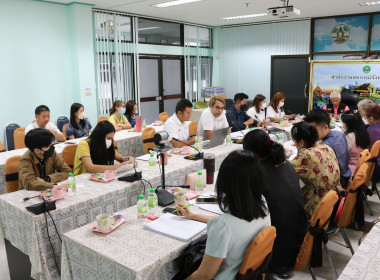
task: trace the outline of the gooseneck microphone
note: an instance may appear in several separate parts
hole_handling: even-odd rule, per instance
[[[235,123],[236,122],[232,122],[232,124],[237,130],[241,132],[244,137],[245,135],[242,130],[237,127]]]
[[[187,144],[188,143],[182,141],[178,139],[173,137],[172,140],[178,141],[179,142],[183,144],[191,147],[197,151],[198,153],[197,155],[193,156],[185,157],[185,158],[193,160],[203,159],[203,153],[200,152],[198,148],[194,147],[193,145]]]

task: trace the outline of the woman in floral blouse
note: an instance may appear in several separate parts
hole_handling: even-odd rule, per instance
[[[291,162],[295,169],[298,176],[305,185],[302,190],[302,193],[305,205],[305,210],[309,219],[310,219],[319,203],[327,192],[332,189],[336,189],[339,184],[340,177],[338,161],[333,150],[329,146],[317,143],[318,135],[316,128],[304,122],[302,122],[294,125],[291,131],[292,138],[299,152],[295,159]]]

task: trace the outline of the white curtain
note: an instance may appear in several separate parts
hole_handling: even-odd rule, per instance
[[[134,82],[136,67],[135,59],[136,49],[136,44],[132,43],[132,33],[131,24],[132,18],[128,16],[96,11],[94,14],[95,36],[96,59],[98,92],[99,116],[107,116],[114,100],[121,100],[125,102],[131,99],[135,99],[136,85]]]
[[[202,88],[211,86],[212,68],[211,29],[207,28],[185,25],[184,28],[184,32],[185,76],[185,94],[186,98],[194,102],[198,101],[202,95]]]

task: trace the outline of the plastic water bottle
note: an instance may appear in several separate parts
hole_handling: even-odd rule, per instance
[[[72,173],[69,173],[68,175],[67,184],[68,192],[69,196],[75,195],[74,194],[76,191],[76,181]]]
[[[139,195],[139,199],[137,203],[137,217],[139,221],[143,221],[146,217],[147,213],[147,203],[145,199],[145,195]]]
[[[92,131],[93,130],[89,130],[89,135],[91,135]]]
[[[195,140],[194,148],[198,151],[200,151],[200,147],[199,142],[198,140]]]
[[[156,162],[156,158],[155,160],[154,154],[150,154],[149,163],[149,169],[150,171],[154,171],[155,170]]]
[[[149,213],[154,214],[156,214],[155,213],[157,209],[158,203],[158,199],[154,188],[152,188],[151,190],[150,188],[150,192],[148,196],[148,203]]]
[[[202,171],[198,171],[198,173],[197,177],[195,181],[195,191],[202,193],[203,189],[204,189],[205,185],[204,177],[202,175]]]
[[[337,123],[336,122],[335,116],[333,116],[331,122],[333,124]]]
[[[284,122],[283,118],[281,118],[280,123],[280,127],[284,127]]]
[[[284,143],[283,138],[284,137],[279,137],[278,143],[281,144],[283,144]]]
[[[146,128],[146,122],[144,118],[142,125],[142,128]]]
[[[226,140],[226,146],[231,146],[232,145],[232,141],[230,133],[227,133]]]

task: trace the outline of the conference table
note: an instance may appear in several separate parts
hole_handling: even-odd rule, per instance
[[[97,215],[104,213],[114,213],[127,209],[136,204],[139,194],[144,193],[144,184],[146,195],[150,186],[145,182],[137,181],[133,183],[129,183],[116,180],[106,183],[93,182],[89,180],[90,173],[76,176],[78,190],[74,196],[68,196],[64,199],[56,202],[57,209],[51,212],[58,230],[57,234],[51,219],[47,215],[49,234],[54,247],[55,255],[60,264],[61,244],[58,237],[64,234],[87,225],[95,220]],[[11,244],[29,257],[32,268],[31,276],[35,279],[60,279],[59,274],[56,268],[51,247],[48,240],[46,223],[44,214],[35,215],[27,211],[24,207],[41,202],[40,198],[33,198],[25,202],[22,198],[34,196],[38,192],[22,190],[0,196],[0,237],[9,240]],[[168,163],[165,167],[165,176],[166,184],[173,185],[183,184],[186,175],[203,169],[203,160],[193,161],[184,159],[184,156],[174,154],[168,158]],[[161,177],[159,168],[151,170],[146,161],[139,161],[138,169],[142,171],[143,179],[147,180],[154,188],[160,185]],[[242,145],[232,143],[232,146],[223,145],[209,149],[205,152],[215,153],[215,164],[217,171],[224,159],[231,151],[242,149]],[[132,171],[125,171],[119,175],[121,176]]]
[[[143,155],[145,152],[142,139],[142,134],[140,131],[139,133],[132,130],[123,130],[115,133],[115,138],[116,143],[119,151],[122,155],[137,156]],[[5,167],[5,163],[7,159],[13,156],[19,155],[23,155],[28,149],[24,148],[22,149],[13,150],[0,153],[0,195],[6,193]],[[65,146],[71,145],[67,143],[73,143],[77,144],[86,137],[70,140],[55,145],[56,152],[60,155],[62,151]],[[153,127],[157,131],[162,131],[164,126],[152,126],[150,125],[146,127]]]
[[[364,240],[358,248],[340,275],[338,280],[346,280],[371,279],[375,280],[380,278],[380,223],[376,223],[371,230],[367,235]]]

